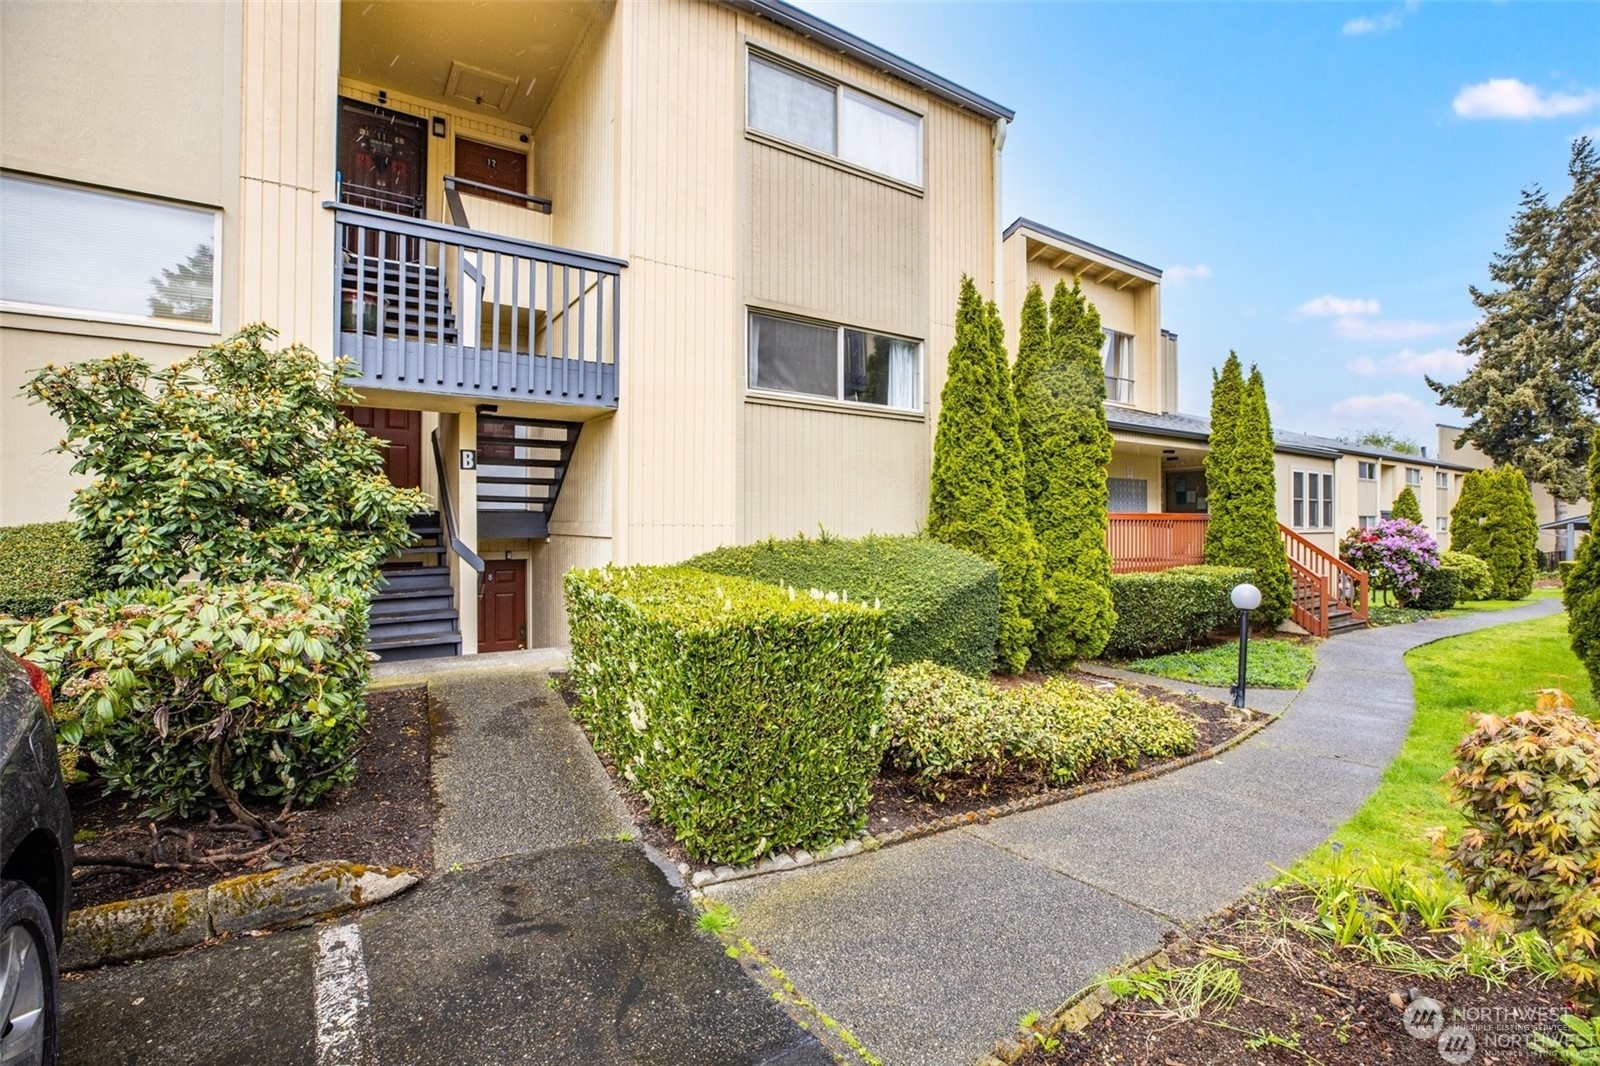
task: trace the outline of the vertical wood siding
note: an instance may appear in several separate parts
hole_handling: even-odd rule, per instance
[[[332,347],[333,223],[331,213],[321,207],[333,194],[335,106],[340,15],[337,5],[306,2],[267,3],[248,0],[243,7],[242,92],[239,235],[239,319],[275,325],[284,341],[301,341],[326,354]]]

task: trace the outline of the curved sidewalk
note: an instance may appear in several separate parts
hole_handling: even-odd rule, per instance
[[[823,1010],[849,1029],[889,1066],[964,1066],[976,1060],[1030,1010],[1049,1010],[1110,967],[1155,948],[1168,930],[1214,911],[1318,845],[1365,802],[1406,737],[1414,707],[1404,652],[1432,640],[1559,612],[1560,602],[1551,600],[1513,609],[1346,634],[1322,643],[1313,680],[1275,724],[1231,752],[1171,775],[904,844],[843,862],[718,886],[708,891],[737,912],[741,930]]]

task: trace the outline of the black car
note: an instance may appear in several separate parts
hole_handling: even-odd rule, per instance
[[[50,685],[44,674],[34,666],[0,650],[0,1065],[53,1063],[56,1057],[58,992],[57,952],[64,932],[70,897],[73,826],[57,758],[53,727],[49,717]]]

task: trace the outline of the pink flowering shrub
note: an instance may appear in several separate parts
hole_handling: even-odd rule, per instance
[[[1436,540],[1421,525],[1406,519],[1382,520],[1372,527],[1351,529],[1340,542],[1339,555],[1350,565],[1368,574],[1374,588],[1393,590],[1404,604],[1422,595],[1424,575],[1440,566],[1439,549]]]

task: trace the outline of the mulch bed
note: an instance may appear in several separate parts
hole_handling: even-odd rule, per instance
[[[1342,950],[1279,923],[1261,921],[1281,907],[1296,918],[1314,919],[1315,909],[1308,900],[1285,900],[1268,895],[1245,902],[1201,926],[1167,955],[1174,969],[1209,961],[1237,969],[1241,977],[1241,995],[1232,1007],[1206,1006],[1190,1019],[1170,997],[1163,1005],[1125,995],[1079,1033],[1059,1033],[1059,1047],[1049,1052],[1036,1048],[1017,1061],[1026,1066],[1202,1066],[1206,1064],[1409,1064],[1442,1066],[1440,1032],[1432,1038],[1413,1037],[1404,1024],[1406,1004],[1424,996],[1444,1006],[1444,1027],[1464,1026],[1477,1048],[1469,1060],[1476,1066],[1544,1061],[1526,1048],[1532,1032],[1558,1033],[1560,1016],[1573,1010],[1563,986],[1524,974],[1513,976],[1505,987],[1487,987],[1481,979],[1463,976],[1449,981],[1384,971],[1353,950]],[[1417,930],[1406,937],[1419,950],[1449,955],[1447,940]],[[1217,950],[1242,954],[1244,962],[1218,958]]]
[[[1145,758],[1134,768],[1097,766],[1066,787],[1052,785],[1043,776],[1020,772],[962,787],[960,782],[949,783],[942,800],[934,800],[917,789],[910,776],[885,766],[873,782],[868,828],[875,835],[934,823],[946,818],[982,811],[1019,799],[1073,790],[1096,784],[1108,786],[1144,778],[1175,760]],[[1233,707],[1158,686],[1118,681],[1114,683],[1178,707],[1196,720],[1197,753],[1226,743],[1263,719],[1252,711],[1249,721],[1233,719]],[[610,760],[603,753],[598,757],[630,812],[642,839],[674,862],[696,868],[707,865],[689,858],[669,829],[652,819],[649,805],[620,778]],[[1029,673],[1013,677],[997,674],[992,680],[1005,687],[1043,683],[1045,675]],[[1080,673],[1066,675],[1091,685],[1109,685],[1109,680]],[[575,701],[575,694],[563,676],[559,691],[570,708]]]
[[[375,866],[408,866],[428,870],[432,865],[428,698],[424,687],[368,695],[368,724],[357,755],[357,776],[314,808],[292,812],[283,820],[288,834],[275,843],[252,835],[227,817],[158,823],[137,817],[143,805],[114,796],[102,797],[98,784],[77,785],[68,791],[78,833],[72,905],[84,907],[180,889],[201,887],[227,877],[319,860],[342,860]],[[278,806],[248,803],[252,813],[276,819]],[[246,858],[205,860],[206,853],[242,853]],[[131,865],[93,865],[95,857],[109,857]]]

